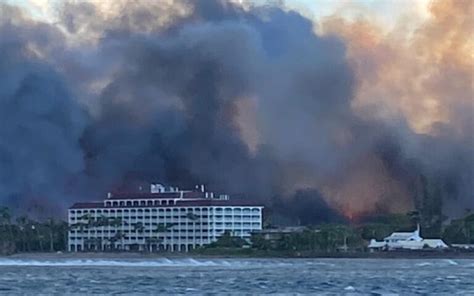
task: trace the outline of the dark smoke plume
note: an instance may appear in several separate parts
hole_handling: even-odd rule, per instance
[[[303,224],[340,221],[340,213],[346,216],[377,211],[384,212],[406,211],[430,201],[431,191],[442,192],[444,207],[457,209],[472,206],[472,174],[472,145],[462,148],[460,141],[470,142],[464,137],[449,139],[449,124],[436,135],[418,135],[403,119],[389,120],[376,119],[354,110],[352,105],[358,88],[358,79],[347,57],[347,40],[336,34],[319,35],[314,33],[313,23],[296,12],[273,6],[243,8],[230,2],[214,1],[176,1],[171,5],[157,5],[151,2],[125,2],[114,15],[104,15],[97,6],[87,2],[65,2],[59,11],[60,21],[53,25],[31,20],[14,7],[3,5],[0,9],[0,73],[3,77],[0,83],[0,110],[3,123],[0,129],[0,185],[1,201],[22,208],[36,200],[43,203],[64,206],[76,200],[99,199],[108,191],[115,189],[130,189],[140,182],[163,182],[186,187],[199,183],[206,183],[210,189],[243,195],[247,198],[259,200]],[[435,182],[431,180],[441,180],[440,190],[425,189]],[[454,150],[457,156],[452,161],[444,158]],[[441,147],[426,153],[424,147]]]

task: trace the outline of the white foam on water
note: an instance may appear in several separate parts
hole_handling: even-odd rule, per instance
[[[36,260],[32,259],[0,259],[0,266],[102,266],[106,267],[110,266],[131,267],[178,267],[223,266],[230,266],[229,262],[223,262],[208,260],[205,261],[192,259],[181,259],[171,260],[167,258],[161,259],[152,259],[148,260],[144,259],[138,260],[103,259],[66,259],[44,260],[40,259]]]
[[[416,266],[421,266],[419,267],[428,266],[434,265],[432,263],[428,262],[420,262],[422,263],[417,263]]]
[[[446,259],[445,262],[449,263],[451,265],[460,265],[458,263],[453,260],[449,259]]]

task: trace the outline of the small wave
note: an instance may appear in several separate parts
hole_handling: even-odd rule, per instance
[[[446,259],[445,262],[449,263],[451,265],[460,265],[458,263],[453,260],[449,259]]]
[[[432,263],[428,262],[420,262],[422,263],[418,263],[415,265],[421,267],[425,266],[429,266],[434,265]]]
[[[147,260],[125,260],[103,259],[75,259],[53,260],[10,259],[0,259],[0,266],[78,266],[102,266],[106,267],[110,266],[131,267],[178,267],[223,266],[229,266],[229,263],[221,264],[223,262],[208,260],[204,261],[192,259],[182,259],[172,260],[165,258],[161,259]]]

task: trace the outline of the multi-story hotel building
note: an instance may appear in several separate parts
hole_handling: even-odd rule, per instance
[[[196,186],[196,190],[183,190],[173,187],[165,187],[159,184],[152,184],[149,192],[127,193],[109,193],[105,200],[98,202],[76,203],[68,210],[68,222],[70,227],[68,239],[68,248],[70,252],[85,251],[119,250],[142,251],[185,251],[214,242],[226,232],[233,236],[249,239],[252,232],[262,229],[262,212],[263,206],[250,202],[236,201],[231,200],[228,195],[214,196],[214,193],[205,191],[203,186]]]

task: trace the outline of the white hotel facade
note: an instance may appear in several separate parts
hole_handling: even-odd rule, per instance
[[[195,190],[182,190],[172,187],[165,187],[159,184],[152,184],[149,192],[109,194],[105,200],[98,202],[76,203],[68,211],[69,232],[68,237],[68,248],[69,252],[114,250],[131,251],[148,251],[152,252],[167,251],[173,252],[177,251],[186,252],[194,248],[215,242],[222,235],[227,232],[234,236],[249,240],[251,233],[262,229],[262,205],[245,201],[232,201],[227,194],[216,196],[211,192],[205,192],[204,186],[197,186]]]

